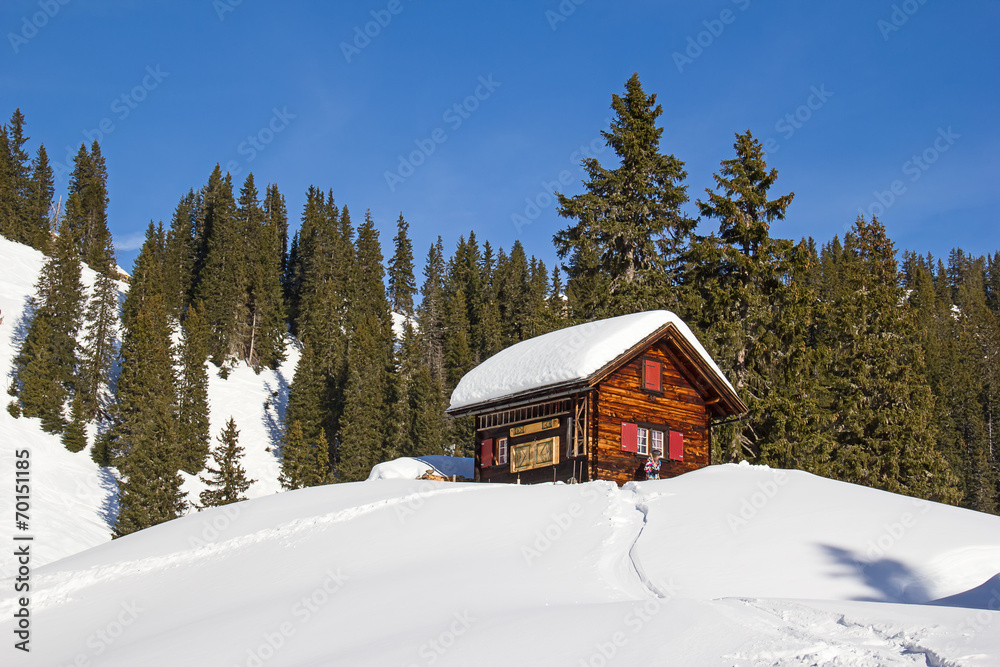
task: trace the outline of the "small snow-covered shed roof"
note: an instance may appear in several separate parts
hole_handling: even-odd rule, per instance
[[[588,385],[619,361],[637,353],[656,340],[668,336],[681,345],[686,358],[690,358],[702,377],[721,391],[738,412],[746,410],[732,386],[687,325],[671,311],[658,310],[637,313],[590,322],[548,333],[516,344],[490,357],[465,375],[454,390],[448,412],[454,414],[467,414],[475,411],[477,407],[535,393]]]

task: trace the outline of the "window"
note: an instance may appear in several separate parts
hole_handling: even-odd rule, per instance
[[[662,391],[662,366],[659,361],[651,359],[643,359],[643,389],[650,392],[654,392],[658,393]]]
[[[649,455],[649,429],[641,427],[637,429],[637,446],[636,453],[643,455]]]
[[[663,451],[664,439],[664,432],[660,430],[651,430],[652,450],[658,452],[662,455]]]
[[[508,457],[507,438],[501,438],[497,440],[497,465],[504,465],[508,463]]]

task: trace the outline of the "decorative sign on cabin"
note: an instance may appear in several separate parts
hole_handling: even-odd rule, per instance
[[[475,480],[483,482],[525,484],[601,480],[613,480],[619,484],[646,479],[646,463],[656,450],[662,454],[660,475],[666,479],[711,464],[712,427],[747,412],[747,406],[687,325],[672,312],[649,311],[584,323],[525,340],[495,354],[465,375],[454,390],[447,413],[453,417],[475,416]]]
[[[514,427],[510,429],[510,437],[512,438],[524,435],[555,429],[559,427],[560,423],[559,418],[556,418],[543,421]]]
[[[542,467],[556,465],[559,461],[559,437],[553,437],[542,440],[518,444],[511,447],[512,458],[511,465],[511,472],[515,473]]]

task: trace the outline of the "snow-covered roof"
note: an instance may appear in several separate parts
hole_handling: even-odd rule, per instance
[[[667,325],[671,325],[693,348],[711,370],[735,394],[732,386],[687,325],[672,311],[658,310],[637,313],[585,323],[545,334],[516,344],[494,355],[466,374],[452,393],[449,411],[552,386],[585,380]]]

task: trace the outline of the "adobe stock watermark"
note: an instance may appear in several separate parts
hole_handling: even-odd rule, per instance
[[[407,667],[417,667],[421,664],[430,666],[434,664],[445,655],[472,626],[476,619],[467,610],[461,613],[456,612],[452,615],[453,619],[437,636],[421,644],[418,650],[418,656],[422,659],[422,663],[410,663]]]
[[[93,660],[103,655],[136,621],[144,610],[134,601],[130,603],[121,603],[120,610],[116,616],[86,637],[85,644],[88,649],[77,653],[72,662],[67,664],[66,667],[89,667],[96,664]]]
[[[22,17],[22,23],[19,32],[8,32],[7,37],[15,54],[18,54],[22,46],[26,45],[32,39],[59,13],[62,7],[68,4],[71,0],[40,0],[38,3],[39,11]]]
[[[406,521],[424,507],[427,498],[435,494],[436,487],[434,482],[424,480],[419,486],[416,493],[411,495],[406,498],[406,502],[394,505],[394,508],[401,525],[406,523]]]
[[[188,543],[191,548],[198,548],[216,543],[241,515],[240,503],[231,503],[212,510],[210,516],[199,512],[201,529],[199,534],[189,536]]]
[[[141,80],[133,87],[114,98],[109,104],[110,115],[101,119],[94,128],[82,130],[83,143],[89,145],[95,141],[99,143],[116,131],[118,127],[115,121],[121,122],[127,119],[149,97],[150,93],[158,88],[171,73],[163,71],[162,66],[158,64],[154,66],[146,66]],[[61,161],[55,161],[52,166],[55,178],[61,180],[66,178],[72,173],[74,166],[74,159],[79,148],[67,144],[65,159]]]
[[[810,86],[810,93],[803,104],[797,107],[793,112],[787,113],[776,121],[774,127],[775,131],[781,133],[783,140],[788,141],[807,123],[812,119],[815,112],[819,111],[835,93],[827,90],[825,84],[821,84],[818,88],[814,86]],[[773,135],[762,142],[762,146],[768,155],[776,154],[782,146]]]
[[[581,658],[577,664],[580,667],[605,667],[613,662],[622,648],[628,644],[631,639],[639,635],[646,627],[661,611],[664,605],[677,596],[677,586],[671,578],[667,583],[664,597],[651,598],[640,603],[637,602],[625,616],[622,622],[624,629],[617,630],[602,640],[594,643],[592,652],[585,658]]]
[[[927,0],[904,0],[901,4],[892,4],[892,11],[887,19],[881,18],[875,23],[883,37],[884,41],[888,41],[892,33],[898,32],[921,7],[927,3]]]
[[[339,47],[349,65],[353,58],[358,55],[371,44],[372,40],[378,37],[390,24],[394,17],[403,12],[405,6],[401,0],[389,0],[384,9],[370,11],[373,20],[366,22],[364,26],[356,25],[353,31],[353,38],[351,42],[341,41]]]
[[[883,531],[878,537],[868,541],[865,548],[865,560],[856,563],[859,570],[876,563],[887,555],[905,536],[909,531],[919,523],[920,517],[930,511],[930,502],[917,498],[912,498],[910,503],[914,506],[914,511],[903,512],[897,520],[883,524]]]
[[[568,163],[577,167],[576,172],[566,169],[560,170],[553,180],[549,181],[544,180],[540,181],[540,190],[533,196],[525,197],[525,206],[522,211],[512,213],[510,218],[518,234],[522,233],[523,228],[533,223],[540,216],[542,211],[550,207],[558,201],[556,194],[560,189],[564,189],[574,180],[574,173],[578,175],[584,171],[582,159],[595,159],[608,148],[606,140],[601,134],[590,141],[581,145],[569,155]],[[611,119],[605,119],[605,125],[610,125]]]
[[[290,610],[291,618],[283,621],[276,627],[260,635],[260,643],[246,650],[245,659],[239,664],[248,667],[261,667],[268,661],[272,659],[297,631],[314,617],[344,585],[350,578],[338,570],[326,570],[324,579],[317,587],[294,603]]]
[[[683,73],[685,67],[695,62],[723,33],[727,26],[735,23],[738,14],[727,7],[721,11],[718,17],[703,21],[705,29],[694,35],[689,35],[686,40],[687,44],[683,52],[677,51],[672,52],[672,59],[679,73]],[[751,0],[731,0],[741,11],[745,11],[751,5]]]
[[[244,165],[252,162],[274,141],[276,136],[286,130],[290,124],[290,121],[296,119],[297,115],[289,112],[286,105],[280,109],[276,107],[272,107],[272,114],[269,120],[256,132],[249,135],[237,145],[236,150],[239,155],[243,156],[242,160],[233,159],[226,162],[225,169],[234,177],[240,175]]]
[[[550,522],[546,526],[535,531],[533,540],[530,545],[522,545],[521,553],[527,565],[531,566],[534,562],[550,549],[569,531],[580,517],[584,515],[584,506],[580,503],[573,500],[568,506],[565,512],[556,512],[549,515]],[[581,492],[582,497],[590,503],[600,498],[598,491],[589,485],[585,485]]]
[[[550,9],[545,11],[545,17],[552,31],[558,30],[559,24],[567,21],[569,17],[573,15],[578,7],[583,4],[586,0],[561,0],[555,10]]]
[[[212,6],[216,13],[220,22],[225,20],[227,14],[234,12],[237,7],[242,4],[242,0],[213,0]]]
[[[747,497],[743,498],[736,513],[731,512],[727,514],[726,520],[734,536],[744,529],[756,518],[759,513],[773,498],[777,496],[780,489],[788,483],[788,477],[785,470],[773,470],[771,479],[756,483],[757,490]]]
[[[437,127],[425,138],[414,140],[415,149],[404,155],[398,155],[398,165],[394,171],[385,170],[384,175],[389,190],[394,193],[397,186],[405,182],[436,151],[437,147],[448,140],[450,134],[442,127]],[[488,100],[503,83],[493,80],[493,74],[478,77],[478,84],[470,95],[448,107],[442,114],[442,120],[454,133],[462,126],[480,106],[482,102]]]
[[[922,151],[913,155],[901,165],[902,174],[908,177],[909,183],[915,183],[940,159],[941,155],[947,152],[961,136],[953,131],[950,125],[947,129],[941,127],[937,128],[937,135],[931,143]],[[891,182],[886,190],[873,190],[874,199],[867,207],[859,207],[858,212],[864,217],[867,213],[868,218],[880,217],[900,199],[908,190],[907,184],[901,179],[896,179]],[[845,225],[845,229],[851,226]]]

